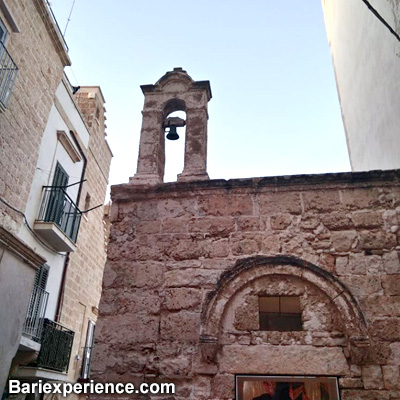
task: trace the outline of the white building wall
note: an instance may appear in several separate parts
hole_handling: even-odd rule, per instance
[[[322,0],[328,37],[331,49],[351,164],[353,170],[364,170],[400,168],[400,42],[368,8],[362,0]],[[400,4],[395,0],[372,0],[371,4],[394,30],[399,34]]]
[[[84,146],[88,146],[90,136],[81,116],[72,100],[65,83],[61,82],[56,93],[56,105],[52,106],[41,143],[38,161],[25,213],[29,226],[33,227],[38,216],[43,194],[43,186],[51,186],[57,161],[59,162],[69,176],[69,185],[81,181],[84,160],[74,162],[57,137],[57,131],[64,131],[73,144],[73,140],[69,132],[72,127]],[[45,317],[54,320],[57,310],[57,306],[66,256],[66,253],[59,253],[50,249],[41,243],[38,239],[26,226],[22,225],[18,236],[33,249],[47,260],[47,264],[50,268],[46,288],[49,295]],[[71,199],[76,202],[80,184],[68,187],[67,192]]]

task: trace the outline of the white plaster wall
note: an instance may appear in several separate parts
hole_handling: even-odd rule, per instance
[[[54,104],[51,109],[42,140],[36,169],[32,184],[28,202],[25,211],[28,223],[32,228],[38,215],[42,198],[43,186],[47,186],[52,184],[55,168],[58,160],[69,176],[69,184],[81,181],[83,161],[74,163],[57,137],[57,130],[65,131],[73,144],[73,141],[69,133],[70,128]],[[45,247],[32,233],[26,226],[22,225],[19,232],[19,237],[39,254],[45,258],[50,268],[46,289],[49,294],[48,305],[46,311],[46,318],[54,319],[56,311],[65,260],[66,253],[60,254]],[[57,98],[74,129],[83,143],[88,146],[90,136],[63,82],[61,82],[56,93]],[[76,202],[80,184],[67,189],[68,194],[74,202]]]
[[[62,105],[63,108],[74,128],[74,129],[82,141],[85,147],[88,148],[89,144],[90,135],[84,123],[80,114],[76,108],[74,103],[68,91],[65,86],[64,82],[61,82],[56,92],[56,96]]]
[[[400,168],[400,43],[367,7],[361,0],[322,0],[325,20],[334,66],[351,164],[353,170],[367,170]],[[399,4],[394,0],[372,0],[371,4],[393,28],[399,30]]]

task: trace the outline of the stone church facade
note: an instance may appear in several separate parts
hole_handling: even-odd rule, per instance
[[[303,400],[340,399],[400,400],[400,264],[399,260],[400,170],[222,180],[209,180],[206,169],[208,102],[211,97],[209,81],[194,82],[183,69],[174,69],[153,85],[142,86],[145,98],[137,174],[126,184],[113,186],[110,216],[112,223],[99,317],[96,329],[96,344],[92,369],[93,379],[105,382],[173,382],[177,386],[175,395],[138,397],[149,398],[212,400],[273,398],[269,391],[289,381],[290,397]],[[178,110],[186,112],[185,166],[176,183],[163,183],[164,155],[164,128],[184,124],[168,116]],[[321,387],[317,395],[311,393],[311,385],[327,381]]]

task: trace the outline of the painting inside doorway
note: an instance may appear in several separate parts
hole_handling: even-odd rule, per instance
[[[338,389],[337,379],[333,377],[307,377],[285,376],[267,376],[245,375],[236,375],[236,400],[340,400]]]

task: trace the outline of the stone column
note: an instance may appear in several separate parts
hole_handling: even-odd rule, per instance
[[[142,113],[143,117],[140,142],[139,153],[137,168],[137,172],[134,177],[129,178],[131,183],[140,184],[158,184],[163,182],[165,159],[165,152],[164,137],[162,125],[162,112],[155,110],[143,110]]]
[[[188,181],[209,179],[207,172],[207,125],[208,117],[207,108],[203,106],[200,108],[193,108],[187,109],[186,130],[185,156],[184,159],[184,169],[182,174],[178,175],[178,181]]]

